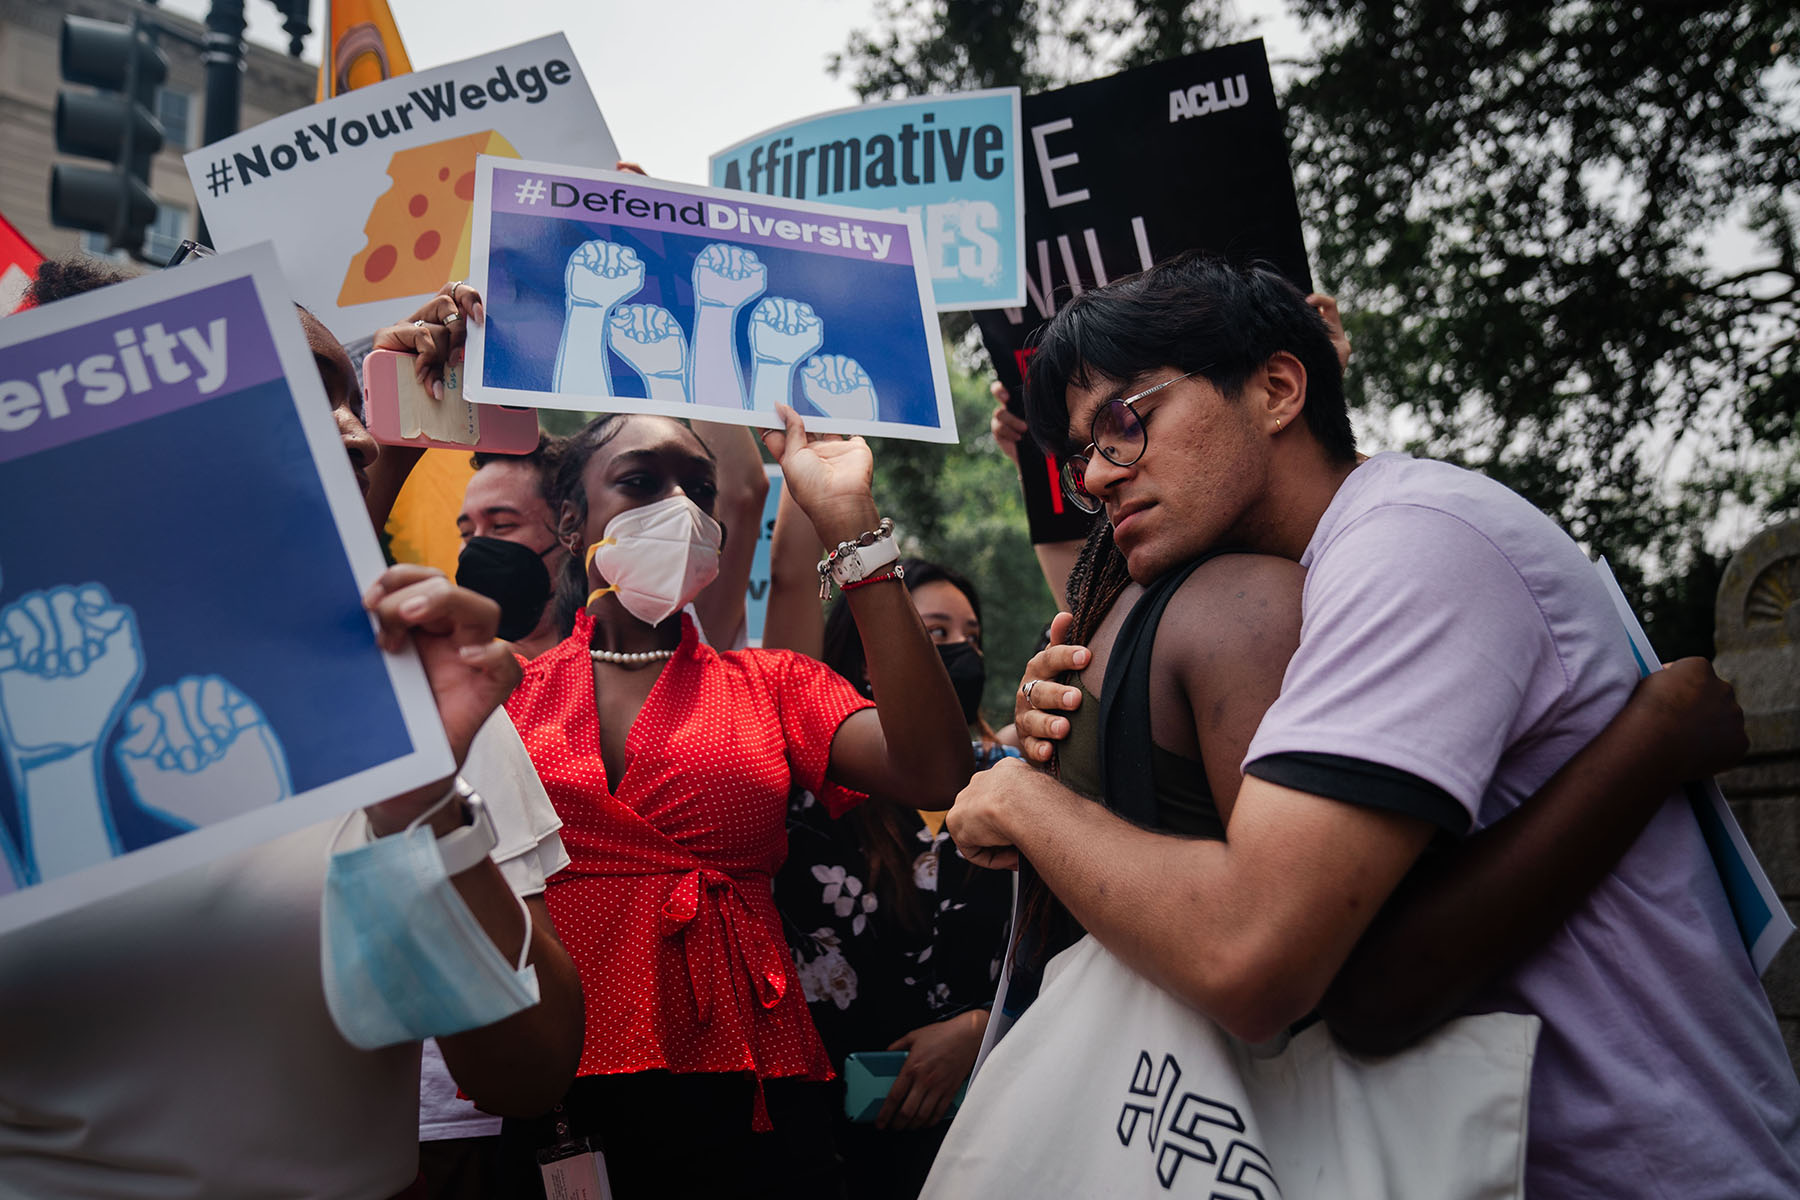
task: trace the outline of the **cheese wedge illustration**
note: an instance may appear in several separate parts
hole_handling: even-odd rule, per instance
[[[485,154],[519,158],[518,152],[498,132],[486,131],[397,151],[386,168],[393,185],[376,200],[365,226],[366,246],[352,259],[336,302],[341,307],[431,292],[468,272],[476,155]]]

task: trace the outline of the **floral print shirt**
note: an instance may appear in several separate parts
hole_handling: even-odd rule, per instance
[[[788,811],[788,857],[775,880],[775,898],[812,1018],[836,1068],[853,1051],[883,1050],[907,1032],[992,1003],[1007,944],[1012,900],[1012,872],[976,868],[959,857],[947,829],[933,830],[918,813],[900,813],[901,824],[912,841],[912,879],[929,918],[919,930],[910,930],[884,909],[870,882],[869,862],[858,843],[858,822],[831,818],[810,792],[795,790]],[[983,767],[998,759],[976,746],[978,761]]]

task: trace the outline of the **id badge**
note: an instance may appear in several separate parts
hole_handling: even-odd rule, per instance
[[[588,1138],[567,1142],[538,1151],[537,1155],[547,1200],[613,1200],[603,1153],[593,1148]]]

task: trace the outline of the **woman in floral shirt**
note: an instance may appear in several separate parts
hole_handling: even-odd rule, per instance
[[[789,806],[789,855],[776,881],[776,897],[813,1021],[838,1072],[852,1051],[906,1050],[909,1058],[873,1125],[841,1120],[837,1132],[851,1196],[915,1197],[948,1127],[949,1105],[973,1068],[1006,946],[1011,904],[1010,876],[974,868],[958,856],[938,813],[908,811],[892,805],[865,805],[834,822],[810,792],[796,791]],[[977,710],[985,674],[980,652],[980,600],[966,578],[934,564],[911,559],[905,561],[905,584],[943,660],[976,740],[976,760],[983,767],[1014,751],[998,743]],[[825,624],[825,663],[868,694],[862,646],[841,600]]]

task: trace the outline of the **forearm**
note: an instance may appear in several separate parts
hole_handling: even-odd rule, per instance
[[[701,301],[695,305],[695,328],[690,344],[691,380],[691,400],[697,404],[746,407],[742,372],[736,344],[736,315],[740,308]]]
[[[1226,843],[1184,839],[1136,827],[1042,774],[1027,818],[1011,822],[1012,843],[1082,927],[1129,967],[1249,1041],[1261,1041],[1308,1011],[1314,998],[1300,993],[1286,1002],[1253,986],[1252,954],[1256,916],[1243,893],[1233,887]]]
[[[1372,1054],[1401,1049],[1462,1009],[1474,994],[1541,946],[1612,869],[1671,794],[1671,768],[1657,753],[1659,727],[1630,707],[1515,812],[1450,849],[1422,861],[1379,914],[1328,991],[1323,1012],[1334,1033],[1348,1045]]]
[[[438,1040],[447,1065],[459,1087],[484,1110],[503,1116],[531,1117],[548,1110],[566,1091],[578,1065],[584,1032],[583,998],[577,970],[555,933],[541,898],[527,900],[532,916],[528,962],[535,967],[541,998],[538,1004],[495,1024]],[[518,905],[498,868],[490,862],[455,877],[456,888],[496,942],[496,948],[515,963],[523,932]]]
[[[1079,540],[1059,542],[1036,543],[1033,547],[1045,580],[1060,611],[1068,611],[1067,585],[1070,574],[1084,544]]]
[[[902,791],[912,808],[946,809],[973,772],[973,754],[959,703],[942,662],[902,582],[878,582],[854,588],[846,595],[862,644],[885,747],[885,760],[876,776],[844,781],[862,791],[898,799]],[[818,532],[830,544],[854,540],[880,522],[873,501],[866,498],[858,504],[819,519]]]
[[[715,515],[727,531],[718,577],[695,601],[703,626],[713,644],[725,649],[737,644],[745,622],[746,593],[769,484],[754,434],[746,426],[693,422],[693,430],[714,454],[717,466],[719,491],[715,503]]]
[[[822,555],[822,544],[809,519],[792,498],[792,493],[784,489],[778,508],[770,549],[770,580],[762,643],[764,647],[791,649],[815,658],[822,658],[824,615],[818,597],[817,562]]]
[[[564,327],[555,365],[554,390],[560,393],[573,393],[596,396],[611,396],[613,392],[608,344],[610,308],[570,302],[567,307]]]

